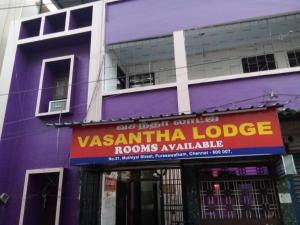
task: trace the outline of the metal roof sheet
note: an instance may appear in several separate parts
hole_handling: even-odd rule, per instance
[[[164,119],[170,119],[178,117],[179,118],[190,117],[198,115],[208,116],[213,115],[220,114],[236,113],[244,111],[256,111],[268,108],[277,108],[282,107],[282,105],[278,103],[270,103],[272,104],[251,105],[244,107],[219,108],[213,108],[209,110],[199,111],[199,112],[166,114],[147,116],[134,117],[114,119],[111,119],[95,121],[91,120],[92,121],[74,121],[59,123],[49,123],[45,124],[48,126],[55,127],[68,127],[81,126],[94,125],[115,124],[128,123],[136,121],[149,121],[153,120],[154,121]],[[280,110],[280,114],[281,113],[286,110],[288,110],[284,108]]]

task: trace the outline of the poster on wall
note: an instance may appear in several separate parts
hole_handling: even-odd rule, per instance
[[[112,172],[108,174],[104,173],[102,176],[102,192],[101,217],[101,224],[111,225],[115,225],[116,221],[115,222],[116,216],[116,201],[117,181],[117,176],[118,176],[117,172]]]
[[[87,126],[78,126],[73,128],[71,152],[70,160],[72,165],[76,165],[98,163],[115,163],[140,161],[173,160],[216,157],[256,155],[284,154],[284,148],[277,113],[275,109],[269,109],[260,111],[228,114],[213,116],[197,116],[188,118],[172,119],[145,122],[137,122],[118,124]]]

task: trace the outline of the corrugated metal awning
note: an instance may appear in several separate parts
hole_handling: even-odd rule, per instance
[[[77,121],[58,123],[49,123],[45,125],[55,127],[63,127],[86,126],[97,125],[112,124],[116,124],[129,123],[137,121],[137,122],[150,121],[155,121],[168,119],[181,118],[185,118],[192,117],[200,115],[205,116],[209,116],[226,114],[246,112],[253,111],[257,111],[264,110],[268,108],[279,108],[283,105],[276,103],[272,103],[274,104],[252,105],[247,107],[225,108],[219,108],[208,110],[197,112],[188,113],[172,114],[164,114],[156,116],[136,117],[113,119],[94,121]],[[278,112],[282,113],[281,111],[286,109],[282,109]]]

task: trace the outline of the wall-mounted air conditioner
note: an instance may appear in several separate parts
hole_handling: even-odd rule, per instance
[[[61,100],[57,100],[49,101],[49,105],[48,112],[57,112],[66,110],[67,100],[68,99],[63,99]]]

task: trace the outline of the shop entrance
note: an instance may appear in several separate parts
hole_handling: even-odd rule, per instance
[[[216,225],[220,224],[225,225],[264,225],[268,224],[277,225],[281,224],[280,219],[279,206],[277,198],[275,183],[270,174],[268,167],[264,166],[255,167],[248,166],[250,167],[237,167],[215,168],[198,168],[198,181],[201,220],[199,224],[208,225]]]
[[[116,202],[116,225],[183,225],[183,209],[181,183],[181,170],[176,168],[177,169],[136,170],[118,172]]]

